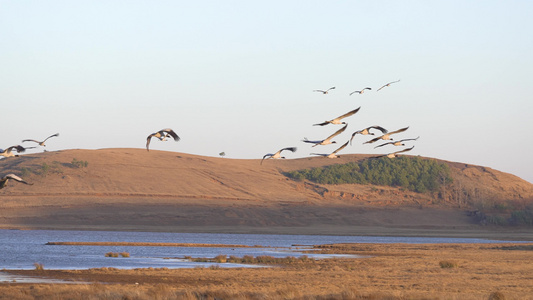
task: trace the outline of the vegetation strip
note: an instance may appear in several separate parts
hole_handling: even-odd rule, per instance
[[[266,248],[259,245],[252,246],[244,245],[215,244],[210,244],[188,243],[162,243],[140,242],[47,242],[46,245],[56,245],[79,246],[81,245],[86,246],[142,246],[165,247],[202,247],[225,248]]]
[[[245,255],[241,257],[223,255],[219,255],[213,258],[195,258],[188,256],[183,257],[193,262],[206,262],[227,263],[250,264],[281,264],[285,265],[297,263],[307,262],[314,259],[310,258],[305,255],[298,257],[291,256],[281,257],[276,257],[265,255],[255,257],[250,255]]]
[[[379,159],[368,159],[358,162],[354,162],[343,164],[337,164],[323,167],[285,172],[284,175],[292,179],[299,181],[306,179],[321,184],[371,184],[375,185],[401,187],[418,193],[433,192],[438,191],[441,186],[445,186],[453,182],[448,165],[432,159],[426,159],[418,157],[400,157],[392,160],[387,158]]]

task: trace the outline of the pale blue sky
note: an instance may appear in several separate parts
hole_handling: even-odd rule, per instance
[[[48,141],[47,150],[129,147],[144,148],[147,135],[165,127],[172,127],[182,138],[179,143],[152,141],[152,149],[216,156],[223,150],[229,158],[261,158],[284,147],[297,146],[297,153],[286,153],[288,158],[306,157],[310,152],[331,153],[338,144],[312,148],[301,139],[323,139],[339,128],[332,125],[318,127],[311,124],[331,119],[360,106],[360,113],[347,119],[348,129],[336,139],[343,144],[353,132],[371,125],[380,125],[390,130],[411,126],[397,138],[420,137],[410,154],[481,165],[514,174],[533,182],[532,130],[533,58],[533,1],[236,1],[0,1],[0,149],[21,143],[22,139],[42,139],[59,131],[61,136]],[[388,153],[400,149],[361,144],[369,138],[358,136],[353,146],[345,148],[341,153]],[[325,89],[332,86],[337,88],[328,95],[314,94],[313,89]],[[363,94],[349,96],[350,92],[368,86],[374,89]],[[402,81],[377,92],[379,86],[398,79]]]

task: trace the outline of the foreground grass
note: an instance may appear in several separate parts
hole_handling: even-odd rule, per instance
[[[310,259],[287,263],[277,262],[280,267],[255,269],[241,268],[236,269],[214,268],[174,269],[145,269],[121,270],[110,268],[83,270],[26,270],[8,271],[12,273],[95,283],[74,285],[60,284],[0,284],[0,299],[297,299],[489,299],[492,294],[492,299],[533,299],[533,288],[531,284],[533,277],[533,253],[531,245],[514,245],[448,244],[422,245],[400,244],[345,244],[320,246],[318,251],[326,253],[348,253],[372,256],[364,259],[339,258],[314,261]],[[442,262],[453,262],[454,268],[440,266]]]

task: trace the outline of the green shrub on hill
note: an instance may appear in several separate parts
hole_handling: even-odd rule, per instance
[[[510,222],[511,224],[533,226],[533,210],[530,208],[524,208],[526,209],[513,211],[511,214]]]
[[[284,174],[292,179],[300,181],[305,179],[322,184],[367,184],[402,187],[409,190],[421,193],[432,191],[437,191],[441,185],[445,185],[452,182],[448,165],[429,159],[424,159],[417,157],[409,157],[404,156],[392,159],[386,157],[378,159],[367,159],[363,161],[344,164],[339,164],[318,168],[307,169],[288,172]]]

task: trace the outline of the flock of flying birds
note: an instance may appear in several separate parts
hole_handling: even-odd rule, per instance
[[[18,157],[19,155],[13,152],[19,153],[23,153],[28,149],[37,148],[35,147],[24,147],[20,145],[15,145],[4,149],[0,149],[0,156],[7,157]],[[0,179],[0,189],[4,188],[9,180],[13,180],[24,184],[33,185],[25,181],[21,178],[14,174],[8,174],[1,178]],[[46,147],[45,142],[50,138],[59,136],[59,133],[55,133],[57,134],[52,135],[41,141],[29,139],[22,140],[22,142],[33,142],[40,146]]]
[[[161,141],[165,141],[171,138],[175,141],[179,141],[180,137],[170,128],[166,128],[151,134],[147,137],[146,148],[149,152],[149,146],[152,138],[156,138]],[[19,145],[15,145],[9,147],[5,149],[0,149],[0,156],[6,157],[17,157],[20,155],[17,153],[23,153],[28,149],[32,149],[37,147],[26,147]],[[24,180],[18,176],[14,174],[8,174],[1,178],[0,179],[0,189],[4,188],[9,180],[13,180],[25,184],[32,185]],[[59,132],[48,137],[42,141],[31,139],[26,139],[21,142],[34,142],[39,146],[46,147],[45,142],[50,138],[59,136]]]
[[[391,132],[380,126],[374,125],[356,131],[352,133],[351,138],[340,147],[331,153],[327,154],[317,153],[310,153],[310,155],[316,155],[328,158],[336,158],[341,157],[336,154],[349,145],[351,145],[353,140],[356,135],[375,135],[374,131],[378,131],[382,134],[362,144],[370,144],[382,140],[388,142],[375,146],[374,148],[382,147],[387,145],[400,146],[405,146],[404,142],[417,140],[419,137],[415,138],[403,139],[394,142],[390,135],[401,133],[407,130],[410,127],[405,127]],[[313,126],[340,125],[345,125],[332,134],[324,139],[320,140],[309,140],[305,137],[302,141],[310,144],[314,147],[321,145],[328,145],[338,143],[332,139],[339,135],[347,129],[348,124],[341,120],[354,115],[359,111],[361,106],[340,116],[330,120],[321,123],[313,124]],[[48,139],[59,136],[58,132],[41,141],[32,139],[26,139],[21,142],[32,142],[38,145],[34,147],[24,147],[20,145],[15,145],[4,149],[0,149],[0,156],[7,157],[19,157],[18,153],[22,153],[29,149],[35,148],[38,146],[46,147],[45,143]],[[171,128],[165,128],[149,135],[146,140],[146,148],[149,152],[149,146],[152,138],[156,138],[161,141],[166,141],[172,139],[177,142],[181,139]],[[280,155],[284,151],[296,152],[297,147],[286,147],[274,153],[269,153],[263,156],[261,163],[266,159],[275,159],[286,158]],[[0,179],[0,189],[4,188],[9,180],[13,180],[22,183],[32,185],[14,174],[8,174]],[[410,148],[406,148],[402,150],[374,157],[374,158],[385,157],[394,158],[400,153],[406,152],[412,150],[414,146]],[[332,90],[336,88],[334,87],[324,90],[314,90],[314,92],[319,92],[323,94],[327,94]],[[350,96],[356,93],[361,94],[368,90],[373,90],[369,87],[357,91],[351,92]],[[398,80],[386,84],[377,89],[378,91],[400,81]]]
[[[407,130],[410,127],[406,127],[390,132],[386,129],[380,126],[374,125],[356,131],[352,133],[351,138],[340,147],[331,153],[327,154],[317,153],[310,153],[310,155],[316,155],[328,158],[339,158],[338,153],[350,144],[351,145],[353,140],[356,135],[375,135],[374,131],[379,131],[381,135],[365,142],[362,144],[371,144],[381,140],[388,142],[375,146],[374,149],[388,145],[399,146],[405,146],[404,142],[411,141],[416,141],[419,137],[415,138],[403,139],[395,141],[391,138],[391,135],[401,133]],[[309,140],[305,137],[302,141],[306,143],[313,144],[312,148],[321,145],[328,145],[336,143],[333,139],[345,131],[348,125],[343,119],[354,115],[359,111],[361,107],[359,107],[340,116],[330,120],[321,123],[313,124],[313,126],[325,126],[330,124],[337,125],[344,125],[343,127],[337,130],[332,134],[324,139],[320,140]],[[297,147],[285,147],[274,153],[269,153],[263,156],[261,163],[262,164],[265,159],[275,159],[286,158],[280,155],[284,151],[296,152]],[[374,158],[386,157],[391,158],[397,157],[398,154],[412,150],[414,146],[403,149],[402,150],[379,156],[373,157]],[[361,95],[366,90],[373,90],[369,87],[367,87],[358,91],[350,92],[350,96],[356,93]],[[335,89],[335,87],[324,90],[315,90],[312,92],[319,92],[323,94],[328,94],[330,91]],[[377,89],[378,92],[382,89],[400,81],[398,80],[386,84]]]

